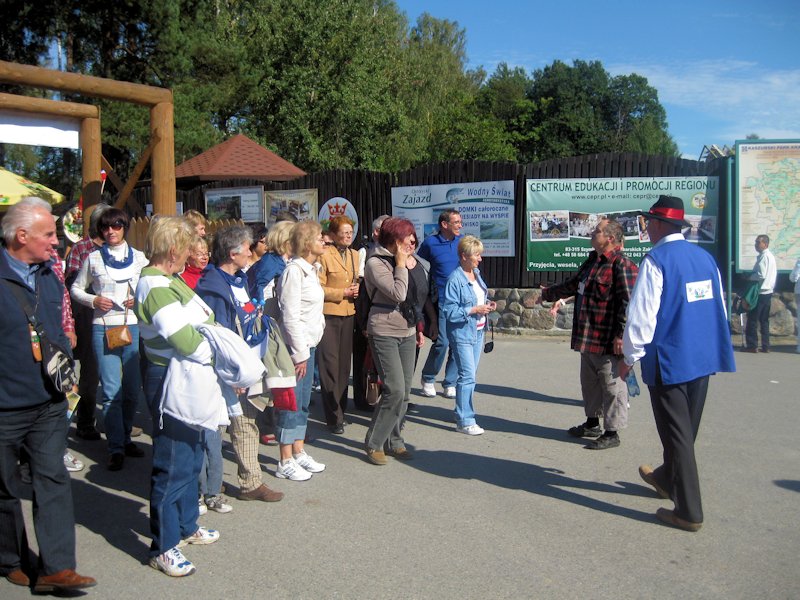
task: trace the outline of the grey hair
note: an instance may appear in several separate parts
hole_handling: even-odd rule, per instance
[[[2,221],[3,238],[6,244],[10,244],[14,239],[19,229],[30,229],[35,219],[35,213],[36,209],[40,209],[52,214],[52,208],[50,204],[41,198],[35,197],[25,197],[17,203],[11,206],[6,213]]]
[[[94,207],[89,218],[89,225],[88,234],[90,238],[95,238],[100,236],[100,232],[98,229],[99,221],[102,214],[111,207],[105,203],[97,203]]]
[[[248,227],[237,225],[233,225],[222,229],[215,232],[211,252],[211,262],[216,265],[220,266],[230,262],[230,256],[232,252],[240,251],[243,246],[250,247],[253,239],[252,234],[252,230]]]
[[[383,215],[379,216],[373,220],[372,225],[372,231],[374,231],[381,228],[381,226],[385,220],[389,218],[389,215]]]

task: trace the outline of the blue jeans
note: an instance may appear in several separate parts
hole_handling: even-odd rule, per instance
[[[145,395],[153,420],[153,464],[151,476],[150,515],[151,542],[150,555],[157,556],[176,546],[180,540],[194,533],[198,528],[197,520],[199,516],[198,497],[198,479],[203,462],[204,455],[201,443],[201,432],[186,425],[173,417],[159,414],[159,406],[166,367],[149,363],[145,383]]]
[[[276,437],[279,444],[288,445],[296,441],[305,439],[309,414],[309,410],[311,395],[311,389],[313,377],[313,369],[316,347],[310,349],[310,355],[306,365],[306,375],[296,382],[295,392],[297,407],[297,411],[276,410],[277,419],[276,426]]]
[[[442,383],[444,388],[455,386],[458,373],[452,350],[448,353],[449,343],[446,331],[446,320],[442,317],[440,312],[439,321],[439,334],[435,342],[434,341],[422,370],[422,381],[425,383],[433,383],[447,357],[445,368],[445,375]]]
[[[203,449],[203,464],[200,473],[199,480],[200,492],[205,498],[217,495],[221,492],[223,477],[222,434],[219,429],[214,430],[203,429],[201,442]]]
[[[473,398],[476,381],[476,374],[483,346],[483,329],[477,333],[477,343],[457,343],[451,344],[457,368],[455,411],[456,422],[459,427],[466,427],[476,423],[473,402]]]
[[[138,325],[128,325],[133,341],[130,345],[110,350],[105,339],[105,326],[94,324],[93,329],[93,345],[98,367],[99,376],[102,387],[102,407],[105,431],[110,453],[124,453],[124,445],[131,442],[130,433],[138,403],[142,395],[141,378],[139,362],[139,332]]]

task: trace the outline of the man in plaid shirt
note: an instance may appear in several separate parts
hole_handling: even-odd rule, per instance
[[[627,425],[627,406],[628,400],[626,383],[618,377],[617,362],[622,353],[622,340],[627,308],[638,271],[637,266],[622,253],[623,230],[615,220],[602,219],[592,233],[592,251],[575,276],[558,285],[543,288],[538,302],[555,300],[575,295],[575,301],[571,347],[581,354],[580,380],[587,422],[567,430],[571,436],[596,438],[586,447],[592,449],[605,449],[620,446],[618,430]],[[600,429],[599,416],[603,417],[605,432]]]
[[[77,436],[86,440],[100,440],[101,436],[95,425],[96,393],[99,382],[98,368],[92,345],[92,328],[93,310],[75,302],[72,307],[76,323],[77,343],[74,353],[81,366],[78,392],[81,397],[76,413]],[[66,259],[66,286],[68,290],[76,278],[83,263],[90,254],[105,243],[96,228],[102,213],[110,207],[106,204],[100,203],[88,208],[83,214],[89,218],[89,235],[73,245]]]

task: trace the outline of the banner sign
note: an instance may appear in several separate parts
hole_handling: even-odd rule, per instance
[[[283,190],[265,191],[265,214],[268,215],[267,226],[270,227],[276,222],[277,215],[283,211],[287,211],[296,217],[298,221],[313,220],[317,213],[318,195],[318,190],[315,188],[311,189]]]
[[[770,239],[769,249],[775,257],[778,271],[788,271],[792,269],[800,253],[800,140],[754,140],[736,142],[736,176],[738,196],[737,213],[736,267],[738,271],[750,271],[755,263],[757,254],[754,243],[757,236],[763,234],[768,235]]]
[[[473,235],[481,240],[484,246],[483,257],[515,256],[515,220],[514,180],[502,181],[401,187],[391,188],[392,216],[409,219],[415,226],[420,243],[427,237],[438,232],[438,216],[444,209],[457,209],[461,215],[463,224],[462,234]]]
[[[717,252],[719,201],[719,177],[695,177],[610,178],[604,179],[526,179],[526,199],[527,271],[576,271],[591,251],[591,233],[600,219],[611,218],[619,222],[624,232],[624,251],[637,265],[651,247],[644,219],[638,216],[638,212],[648,210],[656,201],[659,195],[678,196],[684,201],[686,219],[691,225],[682,229],[687,241],[699,243],[714,256]]]
[[[264,192],[263,187],[255,187],[231,188],[222,188],[205,190],[206,216],[209,220],[230,219],[241,219],[245,222],[263,222],[263,196]]]

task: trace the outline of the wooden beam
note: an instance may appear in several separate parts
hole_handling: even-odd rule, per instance
[[[0,60],[0,82],[75,93],[80,93],[85,95],[129,102],[152,107],[162,103],[172,103],[173,96],[171,90],[167,89],[79,74],[8,62]]]
[[[154,214],[167,215],[176,215],[176,192],[174,140],[173,104],[169,102],[163,102],[151,108],[151,139],[158,139],[158,143],[154,146],[151,166],[152,176],[153,210]]]
[[[106,158],[101,154],[101,162],[102,168],[106,171],[107,175],[107,179],[113,184],[118,192],[121,192],[124,188],[124,184],[120,178],[116,173]]]
[[[101,115],[98,107],[93,105],[51,100],[4,93],[0,93],[0,109],[26,113],[54,115],[78,119],[91,118],[98,119]]]
[[[82,195],[84,208],[97,204],[100,200],[101,182],[100,178],[101,164],[101,144],[100,119],[87,118],[82,120],[80,130],[80,145],[82,153]],[[88,222],[84,227],[88,227]]]
[[[150,143],[144,151],[133,172],[121,192],[114,206],[121,209],[126,203],[152,155],[155,148],[160,140],[157,135],[153,134]]]

